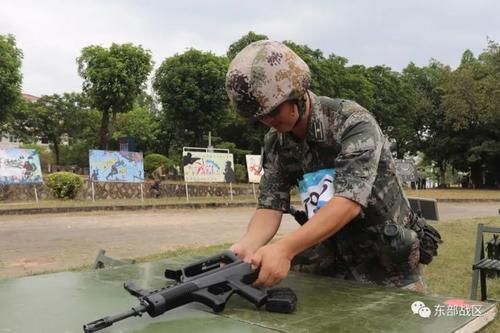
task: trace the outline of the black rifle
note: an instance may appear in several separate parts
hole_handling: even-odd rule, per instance
[[[177,281],[173,285],[156,290],[146,290],[137,288],[133,283],[125,283],[124,288],[131,294],[139,299],[141,304],[122,314],[102,318],[84,325],[83,328],[85,333],[94,332],[110,326],[114,323],[133,316],[141,316],[146,312],[152,317],[156,317],[172,309],[191,302],[200,302],[210,307],[215,312],[223,311],[226,303],[232,294],[236,293],[259,307],[266,303],[267,311],[280,312],[291,312],[295,309],[296,297],[291,289],[281,288],[279,292],[271,293],[251,286],[258,276],[258,271],[253,270],[249,264],[242,261],[233,252],[227,251],[191,264],[179,270],[165,270],[165,277]]]

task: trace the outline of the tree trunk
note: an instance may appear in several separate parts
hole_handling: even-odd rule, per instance
[[[113,136],[113,134],[116,128],[116,122],[117,114],[116,112],[112,112],[111,115],[111,120],[108,126],[108,142]]]
[[[442,160],[438,162],[439,169],[438,184],[438,188],[445,188],[447,187],[446,182],[446,169],[447,165],[446,161]]]
[[[474,188],[479,188],[483,187],[483,178],[482,169],[480,164],[476,164],[471,166],[471,180],[474,186]]]
[[[56,138],[56,140],[53,140],[53,145],[55,157],[56,163],[56,165],[60,165],[60,151],[59,142]]]
[[[108,131],[109,123],[109,109],[107,109],[103,111],[100,131],[100,149],[104,150],[108,150],[109,142],[109,135]]]

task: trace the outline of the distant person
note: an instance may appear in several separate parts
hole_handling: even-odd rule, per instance
[[[155,198],[159,198],[160,196],[160,192],[161,186],[160,188],[161,181],[157,180],[155,180],[154,179],[153,184],[151,187],[151,191]]]
[[[166,168],[164,163],[163,163],[157,167],[151,174],[151,176],[154,180],[158,180],[160,181],[165,179],[165,170]]]
[[[98,172],[99,174],[98,169],[94,169],[91,176],[91,181],[96,182],[98,181],[98,177],[99,175],[98,176]]]
[[[162,179],[164,179],[165,178],[164,173],[165,166],[166,165],[162,164],[154,170],[151,175],[153,179],[153,184],[151,188],[153,193],[156,198],[160,198],[160,191],[161,187],[160,187]]]
[[[230,63],[226,78],[226,89],[233,108],[244,118],[256,120],[271,128],[264,139],[263,175],[261,179],[258,206],[243,237],[230,249],[244,260],[259,268],[259,274],[255,284],[271,287],[283,280],[291,268],[293,258],[311,247],[322,245],[323,251],[318,253],[319,258],[314,264],[297,268],[308,272],[363,282],[368,282],[420,291],[425,290],[420,264],[429,264],[436,252],[440,234],[412,211],[396,174],[396,168],[390,149],[390,144],[371,113],[353,101],[318,96],[309,90],[311,79],[310,71],[306,63],[283,43],[266,40],[252,43],[243,49]],[[303,226],[274,242],[269,243],[278,231],[284,213],[290,211],[290,190],[297,185],[309,219]]]

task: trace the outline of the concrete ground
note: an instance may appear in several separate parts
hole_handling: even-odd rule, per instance
[[[62,270],[93,263],[99,249],[105,249],[108,255],[117,258],[131,258],[145,256],[181,247],[196,247],[235,242],[243,235],[254,208],[234,208],[198,209],[194,210],[176,209],[167,209],[147,211],[101,212],[79,213],[20,215],[0,215],[0,278],[15,277],[53,270]],[[492,216],[499,216],[500,202],[481,202],[459,203],[439,202],[439,214],[442,221],[457,219]],[[279,236],[295,229],[299,225],[287,214],[279,232]]]

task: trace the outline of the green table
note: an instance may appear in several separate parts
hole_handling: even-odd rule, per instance
[[[234,295],[221,314],[213,314],[210,309],[200,304],[193,303],[168,312],[156,318],[151,318],[147,315],[124,320],[102,331],[119,333],[192,332],[291,332],[295,333],[322,332],[474,332],[494,319],[497,310],[494,304],[434,296],[425,296],[409,291],[361,284],[292,272],[283,285],[294,289],[300,299],[295,314],[283,314],[269,313]],[[76,273],[68,272],[5,280],[0,280],[0,333],[36,332],[59,333],[83,332],[81,325],[104,316],[124,312],[139,303],[122,288],[123,281],[132,281],[142,288],[157,288],[165,285],[163,274],[165,267],[178,268],[198,258],[178,258],[172,260],[116,267],[89,272]],[[412,312],[411,305],[416,301],[422,302],[433,312],[428,319]]]

